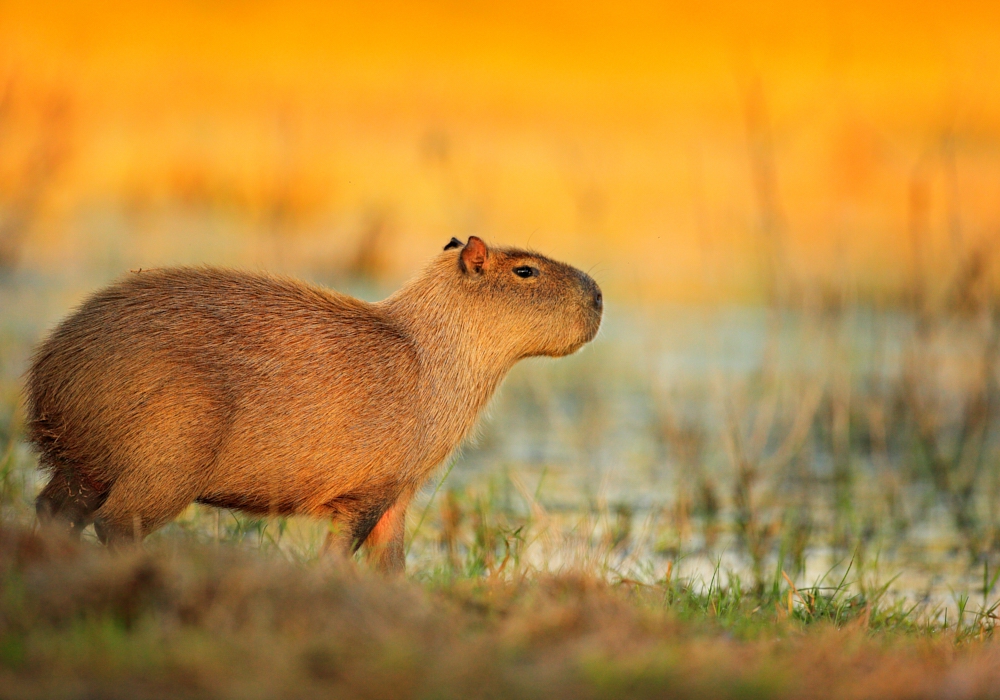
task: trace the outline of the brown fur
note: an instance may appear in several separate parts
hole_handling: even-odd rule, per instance
[[[137,540],[174,518],[193,501],[260,514],[303,514],[331,519],[341,527],[340,548],[365,544],[377,566],[390,572],[403,569],[403,529],[406,507],[414,492],[465,436],[509,369],[521,358],[540,355],[559,356],[573,352],[596,335],[602,312],[600,290],[590,277],[571,267],[522,250],[489,249],[475,236],[466,245],[442,252],[421,274],[388,299],[372,304],[286,278],[211,268],[164,269],[138,272],[95,294],[56,328],[36,353],[27,381],[29,436],[51,478],[37,500],[39,518],[77,533],[93,521],[101,540],[113,546]],[[523,280],[513,271],[527,265],[540,273]]]

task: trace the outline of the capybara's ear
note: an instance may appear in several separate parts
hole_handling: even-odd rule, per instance
[[[489,252],[485,243],[479,238],[475,236],[470,236],[460,256],[460,262],[463,272],[467,273],[481,274],[484,269],[488,266]]]
[[[450,241],[446,245],[443,250],[447,251],[451,249],[456,248],[462,247],[462,243],[458,238],[452,237]]]

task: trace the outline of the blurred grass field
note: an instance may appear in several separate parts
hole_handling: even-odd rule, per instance
[[[989,3],[710,3],[693,6],[626,4],[272,3],[0,3],[0,696],[25,697],[524,696],[991,697],[997,694],[994,630],[1000,593],[1000,302],[996,244],[1000,234],[1000,9]],[[408,584],[337,569],[317,556],[325,525],[297,519],[260,520],[195,506],[151,538],[146,553],[109,560],[87,532],[80,551],[30,535],[38,475],[21,433],[20,382],[34,344],[87,293],[131,269],[181,263],[230,265],[288,273],[372,299],[391,291],[453,237],[473,234],[496,243],[528,246],[591,271],[606,292],[606,320],[598,340],[570,359],[524,362],[513,371],[475,438],[421,493],[408,514]]]

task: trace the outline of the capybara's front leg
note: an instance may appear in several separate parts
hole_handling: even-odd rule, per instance
[[[385,574],[403,574],[405,567],[405,550],[404,545],[405,523],[405,516],[409,498],[400,497],[381,517],[364,542],[366,553],[366,558],[370,565],[378,571]]]

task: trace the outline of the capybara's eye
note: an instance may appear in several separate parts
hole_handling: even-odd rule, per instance
[[[528,266],[519,266],[512,271],[521,278],[528,278],[538,275],[538,269]]]

